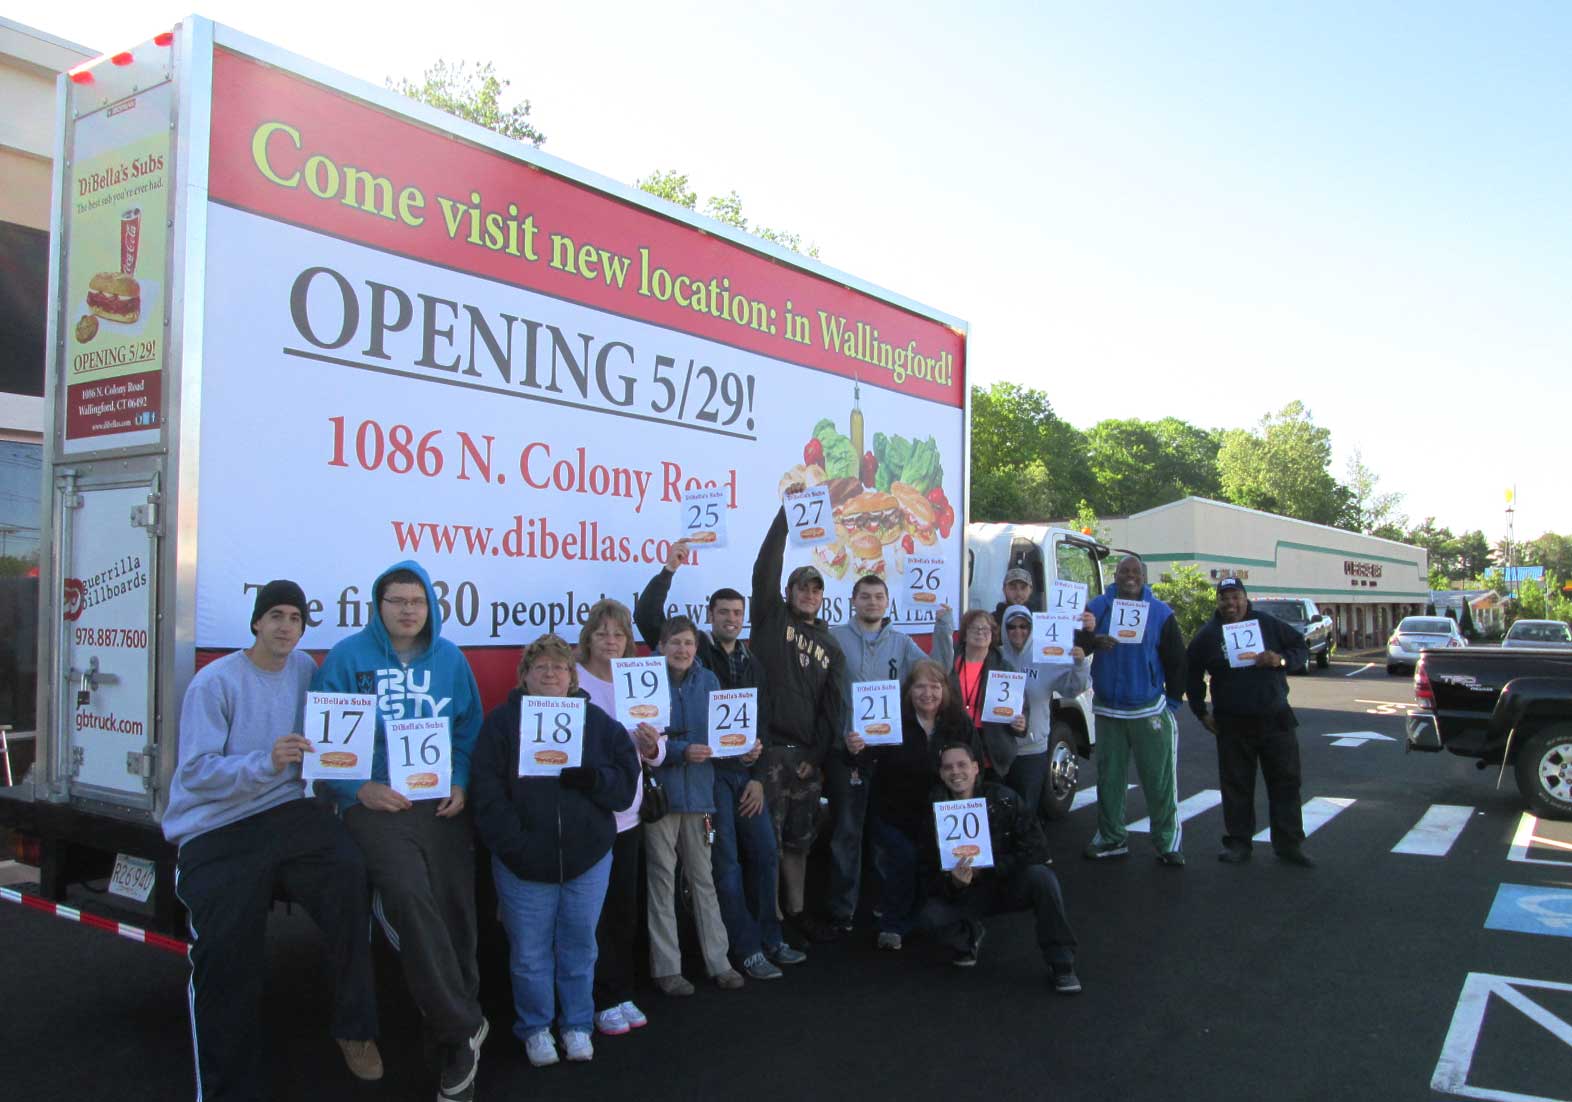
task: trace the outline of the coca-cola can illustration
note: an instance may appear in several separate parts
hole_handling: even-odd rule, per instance
[[[126,275],[134,275],[138,257],[140,234],[141,208],[133,208],[121,213],[121,272]]]

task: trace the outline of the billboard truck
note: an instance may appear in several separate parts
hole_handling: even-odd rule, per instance
[[[179,704],[195,670],[251,640],[247,619],[259,586],[279,576],[300,582],[310,601],[304,645],[318,654],[367,623],[372,580],[393,561],[419,559],[434,580],[446,636],[463,646],[490,707],[510,689],[521,645],[550,630],[574,640],[590,604],[606,595],[630,604],[684,530],[712,532],[672,585],[672,610],[703,613],[711,587],[746,589],[757,548],[791,483],[821,486],[838,522],[788,548],[787,567],[814,560],[826,576],[828,618],[845,619],[857,572],[882,572],[901,629],[927,633],[939,604],[962,605],[967,461],[966,327],[963,322],[475,126],[194,16],[146,43],[84,65],[59,81],[48,351],[37,759],[26,777],[0,792],[0,816],[42,868],[33,904],[53,908],[88,897],[74,886],[109,878],[107,901],[152,932],[181,930],[168,848],[159,827],[177,757]]]

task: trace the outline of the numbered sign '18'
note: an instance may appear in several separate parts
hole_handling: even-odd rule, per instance
[[[670,695],[668,674],[665,659],[658,655],[644,658],[616,659],[611,661],[616,719],[631,730],[640,723],[648,723],[660,730],[669,724],[670,710]]]
[[[758,691],[754,688],[712,691],[708,699],[708,743],[715,757],[732,757],[744,755],[751,749],[756,738],[758,703]]]
[[[586,703],[583,699],[524,696],[521,702],[520,729],[519,776],[558,776],[564,768],[581,766],[582,760]]]
[[[1222,625],[1223,638],[1225,654],[1231,668],[1240,668],[1254,666],[1256,657],[1264,648],[1259,620],[1254,619]]]
[[[787,495],[784,500],[789,539],[792,544],[798,546],[813,546],[833,541],[835,534],[828,488],[823,484],[809,488],[801,493]]]
[[[1087,586],[1083,583],[1064,580],[1053,580],[1049,595],[1047,611],[1054,614],[1078,616],[1085,611],[1087,599]]]
[[[377,697],[373,694],[354,694],[307,692],[303,734],[314,744],[315,752],[304,755],[302,769],[303,780],[367,780],[371,779],[375,740]]]
[[[945,563],[942,558],[927,556],[909,556],[907,562],[907,573],[908,599],[919,608],[934,608],[943,601],[942,595],[945,591]]]
[[[973,868],[988,868],[994,865],[990,831],[985,798],[977,798],[936,802],[933,806],[936,823],[941,870],[952,870],[962,857],[970,857]]]
[[[1110,633],[1119,644],[1139,644],[1144,638],[1150,609],[1146,601],[1115,599],[1109,614]]]
[[[1079,620],[1077,616],[1046,613],[1032,613],[1032,662],[1039,664],[1066,664],[1073,661],[1074,636]]]
[[[387,720],[384,726],[391,788],[413,801],[447,798],[451,792],[451,751],[450,718],[444,717]]]
[[[902,741],[899,681],[884,681],[857,682],[852,685],[852,729],[869,745],[899,745]]]
[[[727,513],[729,502],[729,490],[723,487],[707,487],[683,491],[680,502],[679,538],[687,539],[695,546],[722,548],[727,547]]]
[[[1009,723],[1022,714],[1027,674],[996,670],[989,673],[983,717],[985,721]]]

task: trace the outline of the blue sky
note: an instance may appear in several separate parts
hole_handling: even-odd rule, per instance
[[[684,170],[702,194],[736,189],[756,222],[796,230],[821,247],[824,262],[968,320],[972,381],[1011,380],[1046,390],[1059,414],[1083,428],[1104,417],[1181,417],[1204,426],[1245,426],[1298,397],[1333,434],[1338,478],[1356,447],[1412,517],[1502,535],[1504,487],[1518,486],[1517,536],[1572,529],[1561,425],[1572,397],[1572,219],[1569,214],[1572,4],[1391,3],[831,4],[514,5],[469,3],[353,9],[283,0],[265,5],[211,0],[201,13],[368,80],[417,74],[437,57],[491,62],[533,106],[548,152],[627,183],[660,167]],[[120,48],[178,20],[186,8],[149,0],[133,5],[79,2],[6,15],[97,49]]]

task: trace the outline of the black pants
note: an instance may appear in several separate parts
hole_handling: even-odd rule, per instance
[[[261,1037],[260,1004],[266,973],[265,935],[268,914],[277,889],[302,906],[323,931],[334,981],[333,1036],[347,1040],[369,1040],[378,1032],[370,961],[367,875],[358,849],[330,810],[313,800],[294,800],[186,841],[179,852],[175,892],[188,911],[192,944],[191,1019],[200,1095],[207,1102],[270,1097],[269,1046]]]
[[[1272,848],[1279,851],[1296,849],[1304,838],[1300,800],[1301,772],[1296,730],[1275,721],[1262,721],[1254,718],[1217,715],[1216,720],[1220,786],[1226,833],[1225,846],[1250,849],[1256,829],[1255,804],[1255,779],[1258,764],[1267,786]]]
[[[642,918],[639,906],[640,868],[643,845],[644,825],[640,823],[617,834],[612,850],[612,861],[606,893],[596,931],[598,951],[594,980],[594,1006],[598,1011],[611,1009],[633,999],[637,941]]]
[[[1077,942],[1069,923],[1058,879],[1047,865],[1029,865],[1017,869],[1005,879],[998,878],[989,870],[979,870],[973,883],[953,898],[942,895],[930,896],[918,916],[917,928],[930,933],[939,941],[958,950],[968,948],[972,924],[980,924],[985,915],[1030,909],[1035,914],[1037,942],[1048,964],[1073,963]]]

